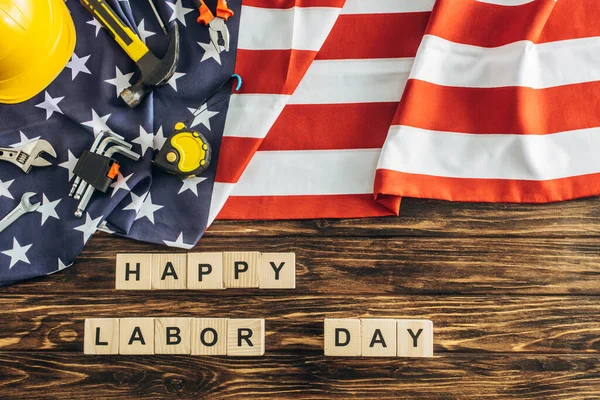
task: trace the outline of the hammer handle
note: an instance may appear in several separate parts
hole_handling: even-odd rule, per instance
[[[80,0],[80,2],[104,28],[106,28],[111,35],[135,63],[146,54],[150,51],[148,48],[141,40],[118,16],[111,7],[107,4],[105,0]]]

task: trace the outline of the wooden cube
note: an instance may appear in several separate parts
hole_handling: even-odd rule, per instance
[[[324,322],[324,352],[325,356],[341,356],[356,357],[361,356],[362,352],[361,343],[361,319],[334,319],[326,318]]]
[[[187,286],[188,289],[223,289],[223,257],[222,253],[212,252],[206,252],[204,253],[189,253],[187,260],[187,273],[188,271]]]
[[[260,253],[256,252],[225,252],[223,255],[223,270],[224,284],[226,288],[259,288],[258,273],[258,269]]]
[[[228,318],[196,318],[192,320],[191,339],[191,355],[227,355],[227,333]]]
[[[227,356],[262,356],[265,352],[265,319],[229,319],[227,330]]]
[[[259,270],[259,287],[262,289],[294,289],[296,285],[295,253],[262,253],[260,257]]]
[[[190,354],[191,350],[191,338],[190,334],[191,322],[191,318],[155,318],[155,354]]]
[[[396,320],[392,319],[361,319],[362,357],[396,357],[397,349]]]
[[[397,355],[400,357],[433,357],[433,324],[431,320],[413,319],[406,319],[402,320],[397,320]]]
[[[161,253],[152,255],[152,289],[187,289],[187,254],[169,254]]]
[[[120,335],[119,354],[126,355],[143,355],[154,354],[154,337],[155,331],[154,322],[154,318],[120,318]]]
[[[151,279],[152,254],[117,254],[116,263],[115,287],[119,290],[149,290],[152,288]]]
[[[90,319],[86,319],[84,325],[84,354],[88,355],[113,354],[119,354],[119,318],[92,318]]]

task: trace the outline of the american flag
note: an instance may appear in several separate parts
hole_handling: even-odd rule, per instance
[[[596,82],[600,80],[600,52],[597,32],[600,9],[593,0],[254,0],[229,1],[235,15],[227,23],[231,36],[231,52],[217,54],[209,43],[207,28],[194,22],[197,16],[192,0],[156,1],[162,17],[181,26],[182,40],[180,65],[170,84],[154,91],[135,111],[128,108],[116,94],[136,78],[134,65],[76,1],[68,0],[79,38],[71,63],[44,92],[21,106],[0,106],[0,146],[16,145],[40,137],[51,142],[59,154],[58,167],[34,168],[28,176],[9,165],[0,164],[0,213],[8,213],[26,190],[38,192],[42,205],[36,214],[24,216],[0,236],[0,282],[6,283],[55,272],[71,264],[89,237],[98,229],[149,242],[190,249],[214,219],[265,219],[380,216],[398,214],[402,195],[450,200],[546,202],[600,194],[600,160],[594,152],[598,122]],[[209,105],[193,124],[214,145],[213,165],[199,178],[182,180],[152,168],[150,161],[177,121],[187,119],[205,96],[234,72],[244,77],[242,91],[231,94],[230,101]],[[67,196],[76,159],[91,143],[95,134],[107,127],[126,137],[143,156],[142,162],[122,161],[122,173],[109,194],[95,196],[82,220],[72,217],[76,202]],[[163,55],[167,42],[146,2],[111,1],[112,5],[140,35],[156,55]]]

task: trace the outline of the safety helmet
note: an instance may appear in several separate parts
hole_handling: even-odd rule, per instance
[[[67,64],[74,50],[76,38],[74,25],[70,14],[63,0],[0,0],[0,103],[12,104],[26,101],[40,92],[52,82]]]

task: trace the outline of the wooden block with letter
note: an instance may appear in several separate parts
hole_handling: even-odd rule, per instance
[[[396,319],[361,319],[361,330],[362,352],[362,357],[396,357],[397,351]]]
[[[161,254],[152,254],[152,289],[187,289],[187,255],[185,254],[159,253]]]
[[[187,260],[187,273],[188,271],[187,286],[188,289],[223,289],[223,254],[215,252],[208,252],[204,253],[189,253]]]
[[[294,289],[296,285],[295,253],[262,253],[260,258],[259,271],[259,287],[262,289]]]
[[[155,333],[154,318],[120,318],[120,337],[119,354],[126,355],[143,355],[154,354],[154,339]]]
[[[407,319],[403,320],[397,320],[397,355],[400,357],[433,357],[433,324],[431,320],[415,319]]]
[[[262,356],[265,352],[265,319],[229,319],[227,330],[227,356]]]
[[[117,254],[116,261],[116,265],[115,288],[121,290],[150,290],[152,286],[151,282],[152,254]]]
[[[260,253],[256,252],[225,252],[223,255],[223,272],[224,284],[226,288],[259,288],[258,271]]]
[[[84,325],[84,354],[88,355],[115,354],[119,353],[119,318],[92,318],[90,319],[86,319]]]
[[[227,336],[228,318],[196,318],[192,320],[191,337],[191,355],[227,355]]]
[[[155,318],[155,354],[190,354],[191,350],[191,337],[190,333],[191,323],[191,318]]]
[[[362,352],[361,347],[361,319],[334,319],[326,318],[324,322],[324,352],[325,356],[347,356],[352,357],[361,356]]]

